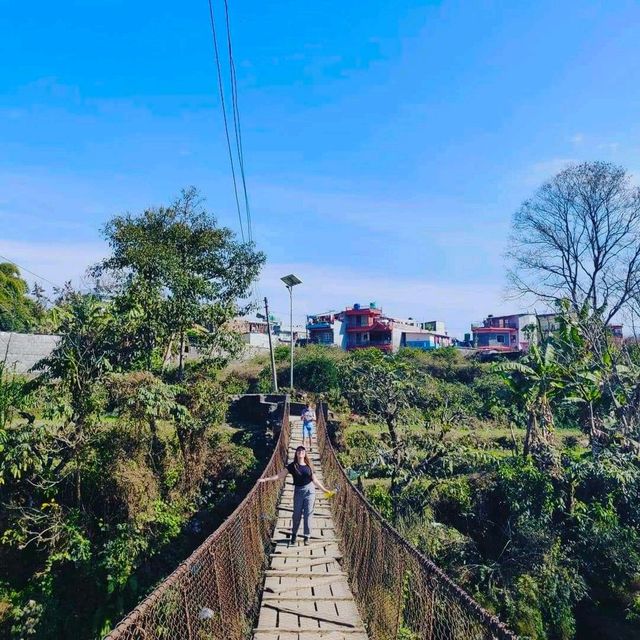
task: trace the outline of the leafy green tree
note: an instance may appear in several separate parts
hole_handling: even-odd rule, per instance
[[[376,349],[368,349],[353,352],[340,366],[341,391],[354,411],[381,421],[386,425],[391,445],[391,495],[395,505],[399,488],[398,483],[402,457],[400,425],[404,416],[420,399],[420,387],[415,369],[408,361],[384,354]]]
[[[41,312],[38,306],[28,295],[29,290],[28,285],[21,277],[19,270],[13,263],[0,263],[0,331],[7,331],[26,332],[34,329],[38,322]]]
[[[17,375],[6,366],[6,362],[0,361],[0,452],[2,449],[2,434],[5,428],[15,415],[17,411],[21,409],[26,400],[27,394],[27,384],[24,378]]]
[[[227,326],[228,321],[240,312],[236,302],[247,295],[266,258],[249,243],[237,243],[230,228],[218,227],[214,217],[203,208],[202,199],[195,188],[186,189],[170,206],[148,209],[138,216],[126,214],[113,218],[105,227],[104,234],[114,253],[94,269],[96,276],[109,271],[121,280],[121,292],[116,304],[138,305],[142,314],[139,329],[150,363],[153,352],[159,347],[168,355],[177,343],[179,356],[179,377],[184,373],[183,352],[189,333],[195,334],[200,345],[209,353],[220,355],[236,351],[240,347],[235,335]]]
[[[45,372],[39,379],[39,385],[48,385],[54,399],[53,410],[64,423],[56,436],[59,442],[58,460],[53,473],[65,471],[75,476],[75,494],[77,506],[82,502],[82,484],[81,463],[93,436],[104,404],[103,384],[107,373],[112,369],[106,346],[115,321],[107,305],[90,296],[74,293],[69,295],[66,306],[59,308],[59,328],[61,338],[51,354],[36,364],[35,368]]]
[[[39,362],[36,367],[45,371],[42,380],[60,384],[60,388],[69,395],[70,420],[77,425],[78,435],[100,407],[97,396],[98,387],[111,367],[105,345],[115,322],[109,307],[92,296],[87,296],[77,293],[70,297],[68,306],[61,310],[59,329],[62,337],[50,355]]]
[[[150,438],[149,457],[150,465],[156,472],[161,473],[163,460],[166,452],[162,441],[159,435],[160,420],[170,420],[180,409],[176,402],[175,395],[175,390],[151,373],[142,371],[135,371],[130,373],[120,374],[112,374],[106,382],[110,403],[122,419],[131,423],[134,427],[137,438],[146,439]]]
[[[566,386],[562,395],[566,402],[576,405],[579,410],[577,417],[579,425],[588,436],[595,456],[604,448],[620,444],[640,452],[640,368],[633,358],[630,349],[613,339],[609,329],[599,313],[591,313],[587,307],[575,312],[565,300],[559,305],[558,321],[560,330],[551,339],[563,370]]]

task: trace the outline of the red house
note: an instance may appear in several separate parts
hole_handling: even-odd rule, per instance
[[[390,352],[393,348],[392,335],[393,323],[390,319],[382,317],[382,311],[376,307],[375,303],[370,303],[370,306],[361,307],[358,303],[345,310],[344,314],[346,325],[347,338],[346,349],[350,350],[373,347]]]

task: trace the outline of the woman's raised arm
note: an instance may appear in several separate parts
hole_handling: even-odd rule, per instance
[[[279,473],[275,475],[262,478],[258,479],[258,483],[262,483],[272,481],[280,480],[286,477],[286,476],[288,472],[287,468],[285,466]]]

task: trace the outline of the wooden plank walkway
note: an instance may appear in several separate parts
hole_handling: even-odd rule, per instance
[[[308,546],[303,546],[301,522],[297,546],[289,546],[286,534],[290,531],[293,507],[293,480],[289,476],[278,506],[278,517],[272,541],[274,547],[269,568],[266,573],[258,625],[253,632],[253,640],[369,640],[341,564],[340,541],[336,534],[329,504],[321,491],[317,490],[311,534]],[[295,448],[302,443],[300,418],[291,418],[292,433],[288,459],[293,461]],[[315,447],[310,457],[318,478],[324,483],[318,452]]]

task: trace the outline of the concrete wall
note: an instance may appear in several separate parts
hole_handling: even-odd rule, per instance
[[[347,334],[346,330],[347,324],[346,322],[335,318],[333,327],[334,343],[336,345],[342,349],[346,351],[347,343]]]
[[[231,404],[229,410],[232,417],[239,420],[252,422],[257,424],[262,423],[268,424],[273,426],[281,421],[284,404],[287,395],[281,394],[246,394],[236,398]]]
[[[435,321],[430,321],[422,323],[422,328],[426,330],[432,331],[439,334],[446,334],[445,325],[445,321]]]
[[[265,349],[269,349],[269,338],[268,334],[263,334],[253,332],[255,333],[247,333],[243,334],[242,338],[245,343],[252,347],[256,347]],[[275,343],[276,336],[272,334],[272,339]]]
[[[518,324],[517,345],[519,349],[527,351],[530,345],[529,339],[524,329],[529,326],[537,327],[537,317],[533,314],[524,314],[519,316],[517,320]],[[531,338],[534,343],[537,339],[535,333]]]
[[[405,347],[416,348],[424,350],[428,350],[436,348],[436,345],[433,338],[430,334],[410,332],[405,333]]]
[[[394,352],[398,351],[402,344],[402,340],[406,327],[402,326],[394,326],[392,329],[392,348]]]
[[[8,367],[14,370],[18,373],[28,373],[33,366],[40,360],[50,355],[57,344],[60,337],[56,335],[26,334],[7,332],[0,332],[0,362],[5,362]]]

